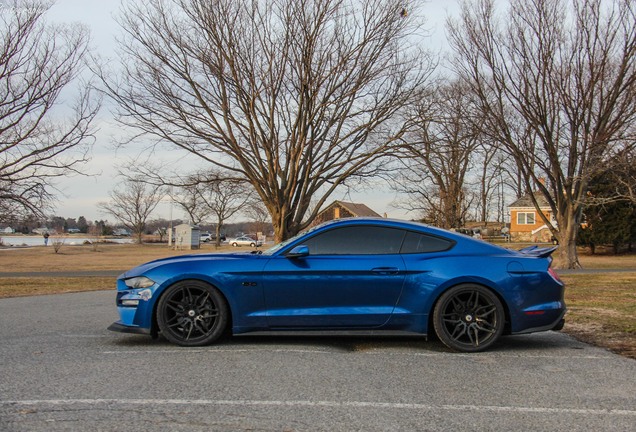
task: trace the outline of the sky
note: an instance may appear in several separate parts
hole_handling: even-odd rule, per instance
[[[117,169],[138,153],[139,149],[116,149],[114,144],[121,131],[114,121],[109,108],[105,106],[101,110],[96,123],[98,130],[91,160],[85,169],[91,176],[68,177],[59,181],[57,185],[61,192],[56,209],[53,213],[57,216],[72,218],[83,216],[89,220],[109,219],[109,216],[98,210],[97,203],[109,201],[109,193],[118,185]],[[92,45],[95,51],[103,57],[115,58],[116,37],[122,32],[114,18],[120,9],[121,0],[57,0],[46,18],[51,22],[80,23],[87,25],[91,32]],[[365,204],[381,215],[398,218],[410,218],[418,216],[406,212],[392,205],[396,197],[387,187],[385,191],[376,189],[370,191],[356,192],[349,195],[335,194],[327,201],[340,200]],[[444,23],[447,15],[456,13],[458,9],[457,0],[428,0],[423,8],[431,34],[429,49],[438,51],[444,48]],[[155,211],[152,218],[185,218],[184,214],[166,199]]]

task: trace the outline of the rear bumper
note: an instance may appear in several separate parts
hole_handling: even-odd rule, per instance
[[[557,319],[547,325],[536,327],[529,328],[519,331],[513,332],[510,334],[525,334],[539,332],[554,330],[554,331],[558,331],[562,329],[565,323],[564,317],[566,313],[565,308],[561,313]]]
[[[565,324],[565,320],[563,317],[557,324],[554,328],[551,329],[554,331],[558,331],[562,330]]]

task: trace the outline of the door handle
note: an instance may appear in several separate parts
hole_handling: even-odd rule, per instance
[[[398,274],[399,272],[399,268],[395,267],[379,267],[377,268],[373,268],[372,271],[374,273],[384,275],[391,275]]]

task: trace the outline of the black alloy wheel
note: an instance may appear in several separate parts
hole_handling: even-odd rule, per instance
[[[160,331],[169,341],[181,346],[201,346],[210,344],[217,340],[223,334],[228,322],[228,306],[222,294],[215,288],[204,282],[193,280],[179,282],[169,287],[159,300],[157,311],[157,320]]]
[[[497,341],[503,331],[505,318],[502,304],[496,295],[488,289],[479,285],[467,284],[454,287],[447,291],[441,296],[434,309],[433,321],[436,333],[442,342],[448,347],[455,351],[466,352],[476,352],[484,350]]]

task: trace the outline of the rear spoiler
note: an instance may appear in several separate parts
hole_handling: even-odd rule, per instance
[[[549,257],[559,246],[548,247],[544,248],[540,248],[534,245],[518,250],[518,252],[528,256],[543,258]]]

